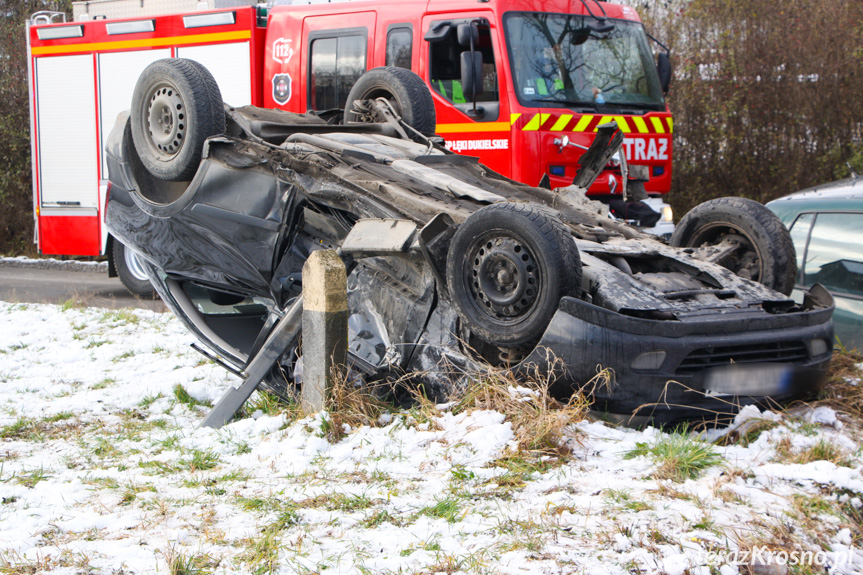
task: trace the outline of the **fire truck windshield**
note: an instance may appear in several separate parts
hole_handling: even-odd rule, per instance
[[[505,16],[504,25],[516,92],[522,105],[530,107],[578,107],[612,111],[631,109],[665,111],[665,106],[659,80],[643,27],[639,23],[615,19],[599,19],[580,15],[514,12]]]

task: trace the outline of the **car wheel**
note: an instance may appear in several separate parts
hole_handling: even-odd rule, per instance
[[[753,200],[737,197],[725,197],[704,202],[688,212],[676,227],[671,239],[671,245],[679,247],[702,247],[719,245],[724,242],[735,249],[716,262],[740,276],[763,284],[785,295],[790,295],[797,275],[796,256],[790,234],[779,218],[763,205]]]
[[[146,299],[155,299],[157,295],[144,269],[144,263],[141,256],[118,241],[114,241],[112,257],[119,279],[128,292],[134,296]]]
[[[563,296],[578,296],[581,292],[581,260],[570,232],[561,221],[539,206],[521,203],[499,203],[485,207],[470,215],[454,234],[448,253],[446,269],[450,296],[459,316],[473,334],[485,341],[501,347],[516,347],[536,342],[545,330]]]
[[[182,59],[164,59],[152,63],[143,72],[139,78],[133,94],[131,120],[132,136],[137,153],[146,169],[156,178],[167,181],[187,181],[192,179],[201,160],[202,146],[206,139],[225,131],[225,117],[221,94],[215,80],[206,68],[198,63]]]
[[[349,92],[345,106],[344,123],[374,122],[378,120],[353,111],[354,101],[383,98],[389,101],[405,123],[426,136],[435,135],[436,122],[434,104],[430,91],[423,80],[410,70],[394,67],[379,67],[364,73],[357,81]]]

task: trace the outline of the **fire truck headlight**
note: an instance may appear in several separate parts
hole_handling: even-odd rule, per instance
[[[662,209],[662,221],[673,222],[673,211],[671,206],[666,205]]]

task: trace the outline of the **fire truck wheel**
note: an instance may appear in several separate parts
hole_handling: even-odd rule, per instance
[[[512,348],[536,342],[545,331],[563,296],[579,296],[581,291],[581,261],[570,231],[561,221],[542,207],[523,203],[499,203],[487,206],[470,215],[454,234],[448,253],[446,271],[449,293],[456,310],[470,332],[486,342],[505,348]]]
[[[434,105],[430,91],[423,80],[410,70],[396,67],[379,67],[364,73],[357,81],[349,92],[345,107],[344,123],[372,122],[380,120],[352,110],[355,101],[382,98],[387,99],[406,123],[419,132],[427,136],[435,135],[436,120]]]
[[[209,71],[200,64],[185,59],[164,59],[152,63],[143,72],[139,78],[133,94],[131,119],[132,135],[136,150],[143,164],[152,175],[159,179],[167,181],[188,181],[192,179],[200,163],[203,143],[209,137],[225,131],[224,109],[219,88]]]
[[[120,242],[116,240],[113,245],[113,261],[119,278],[125,288],[134,296],[146,299],[155,299],[157,295],[144,269],[144,263],[140,256]]]
[[[779,218],[763,205],[755,201],[739,197],[724,197],[704,202],[688,212],[676,227],[671,239],[671,245],[679,247],[699,247],[720,246],[726,253],[716,262],[742,277],[759,282],[785,295],[790,295],[797,275],[796,255],[790,234]]]

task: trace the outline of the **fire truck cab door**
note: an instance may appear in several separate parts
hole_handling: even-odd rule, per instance
[[[437,119],[437,133],[445,139],[447,147],[454,152],[479,157],[482,162],[498,172],[511,173],[510,110],[506,98],[506,77],[499,29],[492,13],[487,11],[474,11],[449,14],[434,14],[423,18],[422,29],[427,49],[421,50],[420,75],[430,86],[434,101]],[[472,94],[465,94],[461,84],[461,54],[471,50],[469,43],[459,41],[458,24],[471,24],[477,27],[478,33],[473,49],[482,56],[482,93],[477,96],[475,110]]]

